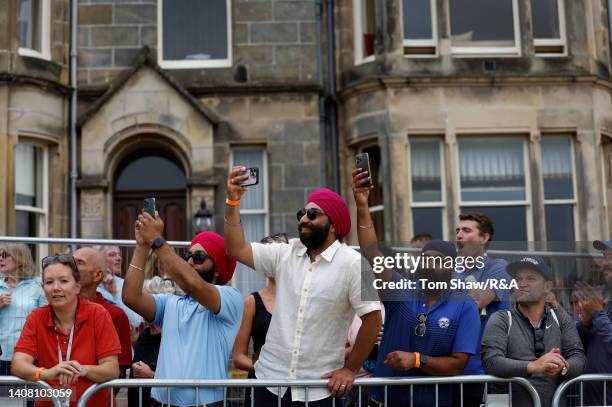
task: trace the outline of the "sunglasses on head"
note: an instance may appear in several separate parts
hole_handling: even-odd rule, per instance
[[[78,270],[76,262],[72,255],[66,254],[57,254],[51,255],[46,257],[42,259],[42,268],[43,270],[50,265],[58,263],[70,266],[74,270]]]
[[[311,208],[307,210],[304,208],[297,212],[297,219],[299,222],[304,215],[306,215],[310,221],[315,220],[317,216],[321,215],[325,215],[323,212],[315,208]]]
[[[425,313],[419,313],[416,318],[415,335],[421,337],[425,336],[426,330],[426,326],[427,314]]]
[[[196,264],[203,264],[210,256],[204,251],[197,251],[195,252],[187,252],[183,253],[182,258],[186,261],[187,261],[191,258],[193,259],[193,263]]]
[[[288,243],[288,238],[286,234],[284,233],[280,233],[265,237],[260,240],[260,243],[268,244],[269,243]]]

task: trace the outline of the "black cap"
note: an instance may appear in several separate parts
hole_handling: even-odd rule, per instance
[[[552,280],[552,273],[550,269],[545,262],[543,258],[535,256],[527,256],[518,261],[508,264],[507,271],[510,275],[514,277],[514,274],[520,270],[525,269],[530,269],[535,271],[542,275],[546,280]]]
[[[447,241],[439,240],[429,240],[422,249],[422,253],[429,251],[436,251],[446,256],[449,256],[454,258],[457,256],[457,252],[455,246],[451,243]]]
[[[597,240],[593,242],[593,247],[598,250],[603,251],[607,249],[612,249],[612,240]]]

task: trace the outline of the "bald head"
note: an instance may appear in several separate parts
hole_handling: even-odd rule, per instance
[[[106,263],[103,254],[92,248],[86,247],[76,251],[73,255],[79,269],[81,277],[81,292],[92,292],[95,296],[95,291],[98,285],[102,280],[104,276],[104,271],[106,267]]]

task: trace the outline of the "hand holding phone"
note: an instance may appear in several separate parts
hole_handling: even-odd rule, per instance
[[[367,153],[360,153],[355,156],[356,167],[362,170],[363,171],[367,171],[368,173],[368,177],[371,177],[372,175],[370,168],[369,158],[369,154]],[[369,180],[366,184],[362,185],[362,187],[370,187],[373,185],[372,184]]]
[[[149,198],[144,199],[143,203],[143,207],[144,211],[148,213],[154,218],[155,218],[156,204],[156,199],[153,197]]]

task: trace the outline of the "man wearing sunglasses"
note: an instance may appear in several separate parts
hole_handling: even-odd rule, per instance
[[[514,292],[516,306],[508,310],[501,310],[494,313],[486,325],[482,341],[482,354],[483,366],[486,373],[502,377],[526,377],[539,394],[543,407],[551,406],[554,392],[562,380],[570,379],[581,374],[586,363],[586,357],[573,318],[561,308],[553,308],[545,301],[552,288],[552,272],[541,257],[527,256],[520,260],[508,265],[507,272],[517,281],[518,289]],[[512,403],[517,406],[530,405],[530,396],[520,386],[512,385]],[[501,386],[493,386],[497,391]]]
[[[276,303],[266,340],[254,368],[257,379],[329,379],[328,389],[310,388],[307,394],[309,405],[314,407],[333,406],[333,396],[341,396],[350,391],[356,374],[374,345],[381,325],[380,302],[361,302],[361,256],[340,241],[349,233],[351,223],[348,208],[342,197],[333,191],[323,188],[315,190],[297,213],[299,239],[291,239],[288,244],[278,243],[266,244],[246,242],[240,219],[240,199],[248,190],[239,184],[247,178],[244,174],[246,167],[233,167],[228,177],[224,235],[227,240],[228,253],[238,261],[276,280]],[[306,402],[306,391],[302,388],[281,388],[280,395],[277,388],[255,388],[254,401],[256,406],[276,406],[278,395],[283,406]],[[344,349],[347,332],[355,313],[363,320],[353,350],[345,362]]]
[[[387,289],[378,290],[385,307],[385,325],[374,375],[378,377],[404,377],[461,375],[471,355],[476,352],[479,336],[480,320],[475,302],[465,293],[448,289],[454,268],[446,266],[448,262],[439,260],[457,257],[456,247],[447,241],[431,240],[422,247],[423,263],[428,268],[422,267],[415,272],[413,281],[417,282],[424,278],[437,285],[434,289],[425,288]],[[418,386],[411,389],[407,386],[390,386],[386,389],[378,387],[371,390],[369,407],[382,407],[385,401],[392,407],[410,405],[410,393],[415,406],[452,406],[452,388],[448,385],[439,385],[437,398],[435,386]],[[353,193],[357,208],[358,236],[361,251],[372,265],[376,257],[383,256],[384,249],[380,248],[368,205],[369,195],[372,189],[370,175],[365,171],[356,168],[353,172]],[[387,268],[376,276],[385,282],[400,282],[405,279],[397,270]]]
[[[155,218],[144,212],[136,220],[135,233],[137,245],[124,282],[123,291],[123,302],[144,317],[145,321],[161,326],[163,332],[155,374],[155,379],[229,379],[228,366],[233,344],[241,322],[243,303],[240,291],[226,285],[232,278],[236,264],[235,260],[227,256],[224,238],[213,232],[202,232],[194,237],[188,252],[184,258],[179,257],[161,236],[164,229],[164,223],[157,212]],[[197,397],[193,388],[166,389],[162,387],[151,389],[152,406],[184,406],[203,405],[217,407],[223,404],[223,388],[199,388]],[[144,267],[150,250],[154,250],[163,268],[184,292],[181,296],[171,293],[153,294],[143,291]]]

